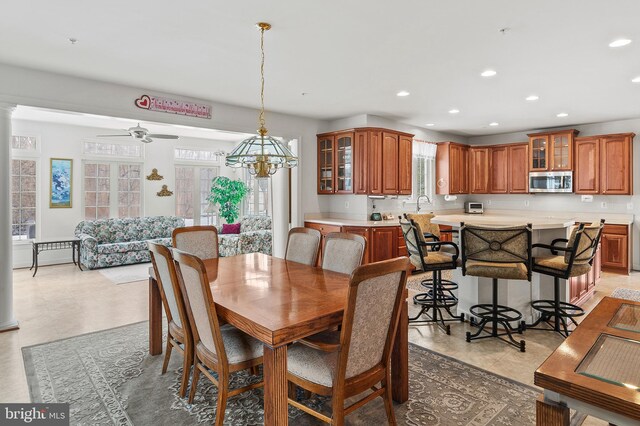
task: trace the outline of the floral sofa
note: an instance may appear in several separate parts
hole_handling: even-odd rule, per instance
[[[80,259],[83,265],[91,269],[147,262],[151,260],[147,245],[147,241],[159,243],[167,246],[171,246],[171,236],[174,229],[185,225],[183,218],[169,216],[157,216],[155,217],[123,218],[117,218],[83,221],[78,224],[75,230],[75,235],[81,240]]]
[[[272,251],[272,222],[270,217],[253,215],[255,216],[246,216],[241,219],[240,234],[221,234],[222,227],[218,227],[219,249],[219,255],[222,257],[232,256],[240,254],[259,252],[271,255]]]

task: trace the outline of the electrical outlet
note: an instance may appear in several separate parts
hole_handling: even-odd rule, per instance
[[[529,207],[530,203],[529,200],[525,200],[524,202],[524,206],[527,207]]]
[[[601,202],[600,207],[603,209],[607,209],[607,202],[603,202],[605,201]]]
[[[633,210],[634,206],[634,204],[630,202],[631,203],[627,203],[627,210]]]
[[[345,209],[349,209],[350,204],[349,203],[348,201],[345,201],[344,205],[345,207]]]
[[[487,205],[491,205],[492,201],[491,203],[491,200],[488,200],[487,203]]]
[[[584,202],[593,202],[593,195],[582,195],[581,197],[581,201]]]

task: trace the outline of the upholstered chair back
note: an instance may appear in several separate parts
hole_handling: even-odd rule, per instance
[[[348,295],[348,302],[343,321],[341,341],[343,348],[349,348],[341,352],[339,362],[345,370],[339,369],[339,375],[344,371],[344,379],[349,379],[367,371],[379,365],[386,365],[390,357],[391,341],[397,325],[402,297],[406,283],[406,275],[411,263],[405,258],[398,258],[358,267],[353,273]]]
[[[172,238],[172,246],[180,250],[192,254],[202,259],[210,259],[218,257],[218,236],[216,226],[192,226],[188,227],[177,228],[173,231]]]
[[[574,264],[586,264],[591,262],[597,252],[597,248],[604,225],[604,220],[596,225],[574,227],[566,247],[575,247],[575,255],[573,260]],[[565,252],[565,262],[569,264],[572,252]]]
[[[318,258],[321,236],[320,231],[310,228],[298,227],[296,228],[292,228],[289,232],[287,246],[285,256],[286,260],[297,262],[312,266],[316,264]]]
[[[170,249],[162,245],[150,242],[147,242],[150,252],[156,280],[160,286],[161,294],[167,317],[169,322],[173,321],[178,327],[183,328],[183,320],[184,310],[179,309],[179,305],[183,304],[182,296],[179,292],[179,286],[177,279],[173,258]]]
[[[361,265],[366,246],[366,239],[360,235],[341,233],[336,232],[327,234],[324,239],[324,244],[322,264],[323,269],[346,274],[351,274],[355,268]]]
[[[424,237],[419,224],[411,220],[407,221],[400,220],[400,223],[410,261],[415,268],[419,270],[424,270],[424,257],[428,252],[421,247],[420,243],[424,241]]]
[[[423,232],[430,233],[440,239],[440,230],[439,225],[431,223],[431,219],[436,216],[433,214],[412,213],[408,213],[405,215],[408,220],[413,221],[418,225],[419,225]]]
[[[218,356],[219,360],[226,363],[226,356],[220,333],[219,325],[214,303],[205,267],[200,258],[191,254],[178,250],[173,251],[180,286],[196,346],[201,343],[208,351]]]

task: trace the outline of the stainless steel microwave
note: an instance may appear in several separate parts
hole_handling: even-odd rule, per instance
[[[529,193],[536,193],[545,192],[550,193],[573,193],[573,171],[563,171],[561,172],[529,172]]]

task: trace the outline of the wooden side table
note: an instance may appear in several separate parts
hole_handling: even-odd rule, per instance
[[[43,251],[68,249],[72,248],[72,260],[74,264],[78,266],[82,272],[82,269],[80,259],[80,239],[74,237],[70,238],[55,238],[36,240],[32,240],[32,265],[30,269],[31,270],[35,268],[33,275],[34,278],[38,270],[38,256]],[[77,262],[76,259],[76,253],[77,255]]]

